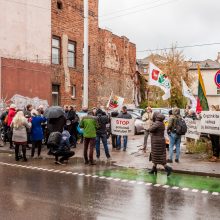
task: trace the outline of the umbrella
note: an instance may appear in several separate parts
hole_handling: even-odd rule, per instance
[[[64,109],[63,111],[62,107],[58,106],[53,106],[48,108],[47,108],[44,113],[44,116],[49,119],[50,118],[58,118],[62,116],[64,116]]]

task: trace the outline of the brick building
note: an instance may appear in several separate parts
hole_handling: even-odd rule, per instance
[[[2,47],[0,42],[0,57],[7,58],[1,62],[0,70],[2,77],[2,98],[6,93],[10,98],[13,94],[18,94],[31,97],[37,96],[42,99],[46,99],[49,103],[55,105],[76,104],[80,109],[82,105],[83,85],[83,27],[84,23],[83,16],[83,0],[39,0],[41,1],[34,0],[24,4],[23,0],[19,0],[17,3],[4,3],[0,2],[1,6],[12,8],[17,17],[5,13],[2,18],[10,17],[12,21],[8,23],[7,29],[13,28],[15,24],[15,20],[20,22],[20,27],[15,31],[20,32],[23,27],[22,40],[11,46],[13,47],[8,54],[8,47],[4,48],[4,45],[12,45],[7,41]],[[98,25],[98,0],[89,0],[89,106],[106,103],[112,91],[116,94],[125,97],[126,103],[133,103],[134,99],[134,77],[136,65],[136,47],[125,37],[119,37],[106,30],[100,29]],[[21,77],[23,80],[14,81],[10,79],[10,71],[2,65],[6,62],[10,62],[14,69],[25,67],[25,71],[14,70],[17,78]],[[0,41],[6,37],[3,28],[0,32]],[[35,82],[35,86],[30,90],[28,84]],[[20,53],[15,53],[17,48],[22,48]],[[24,10],[24,15],[18,12]],[[11,81],[6,84],[5,84],[7,80]],[[31,16],[31,22],[28,20]],[[7,12],[12,14],[12,11]],[[28,19],[24,20],[26,16]],[[37,74],[36,69],[39,70]],[[25,31],[23,26],[26,27]]]

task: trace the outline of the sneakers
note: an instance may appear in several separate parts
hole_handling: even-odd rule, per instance
[[[55,161],[55,164],[59,165],[63,165],[63,163],[59,161]]]
[[[173,163],[173,161],[169,159],[167,159],[167,163]]]
[[[179,163],[179,159],[175,159],[175,162],[178,163]]]

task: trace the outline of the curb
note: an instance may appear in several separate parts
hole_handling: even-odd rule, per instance
[[[220,178],[220,173],[209,173],[197,171],[193,171],[183,170],[174,169],[173,172],[174,173],[186,174],[191,175],[204,176],[211,177]],[[14,154],[14,150],[5,149],[1,149],[0,147],[0,154],[3,153],[3,154],[5,153]],[[115,162],[118,163],[115,160],[112,165],[112,166],[124,168],[128,168],[129,170],[129,167],[119,165],[115,164]],[[43,156],[46,159],[52,158],[50,157],[46,154],[47,155]],[[133,169],[140,170],[144,170],[142,169],[138,169],[134,167],[131,168]],[[159,171],[164,171],[164,169],[158,168]],[[78,158],[83,160],[83,158],[81,157],[76,157]],[[147,167],[146,169],[148,170],[149,168],[149,170],[152,169]]]

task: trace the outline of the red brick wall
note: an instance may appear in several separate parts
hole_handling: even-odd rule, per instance
[[[112,91],[116,94],[125,97],[127,103],[131,103],[133,100],[133,87],[132,89],[133,76],[136,70],[136,48],[134,44],[130,43],[128,39],[124,37],[119,37],[106,30],[99,29],[97,15],[98,17],[98,0],[89,0],[89,35],[90,57],[89,82],[89,107],[95,106],[100,103],[105,105]],[[80,110],[82,104],[83,82],[83,32],[83,0],[62,0],[63,4],[63,9],[61,10],[57,9],[56,0],[52,0],[52,35],[55,35],[63,39],[64,35],[69,39],[77,42],[77,56],[76,67],[75,69],[69,68],[70,84],[77,86],[77,96],[75,100],[71,100],[71,92],[65,88],[65,73],[63,64],[61,61],[61,65],[52,65],[52,82],[60,85],[61,95],[61,105],[68,104],[76,104]]]
[[[76,99],[72,100],[71,97],[72,94],[71,91],[66,91],[64,84],[65,80],[65,73],[63,63],[61,61],[61,65],[53,65],[52,79],[53,83],[60,85],[61,97],[61,105],[68,104],[72,104],[77,105],[78,109],[80,109],[82,105],[83,83],[83,43],[84,39],[83,18],[83,0],[63,0],[63,9],[61,10],[57,9],[56,0],[52,0],[52,35],[55,35],[63,39],[64,35],[68,36],[68,39],[77,42],[76,61],[76,68],[69,68],[70,85],[76,85]],[[90,63],[90,74],[92,75],[96,74],[97,64],[98,66],[97,47],[98,25],[97,14],[98,16],[98,0],[90,0],[89,3],[90,12],[89,23],[89,28]],[[90,105],[94,104],[96,95],[96,91],[93,87],[93,81],[90,81],[89,94]],[[64,58],[66,57],[61,54]]]
[[[41,64],[18,60],[2,58],[1,61],[1,83],[2,81],[1,90],[1,94],[3,98],[10,99],[16,94],[29,97],[31,98],[38,97],[41,99],[47,100],[50,105],[51,101],[51,70],[50,66]]]

